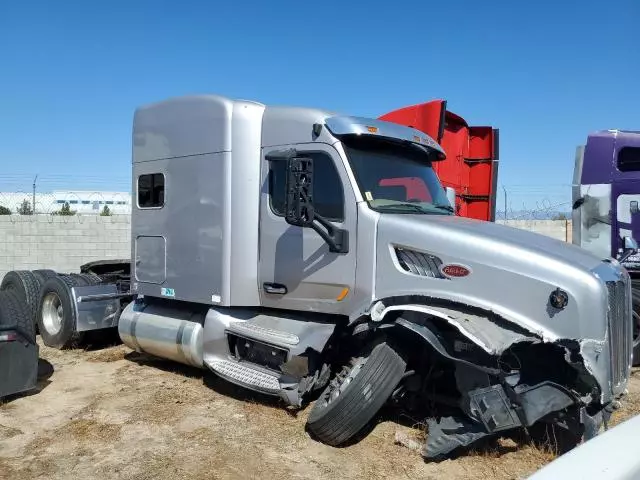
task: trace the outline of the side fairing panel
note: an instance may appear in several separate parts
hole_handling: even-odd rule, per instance
[[[134,164],[134,191],[137,176],[149,173],[162,173],[165,177],[165,199],[162,208],[140,209],[134,204],[132,227],[134,291],[139,294],[203,303],[211,303],[212,295],[223,296],[223,221],[226,216],[224,210],[226,192],[224,172],[229,168],[231,154],[227,153],[200,155],[178,159],[166,159]]]
[[[575,187],[579,192],[578,198],[584,198],[584,202],[579,209],[580,211],[577,217],[578,222],[573,224],[573,228],[579,231],[578,235],[579,241],[578,245],[593,253],[601,258],[610,258],[611,226],[610,212],[612,207],[611,202],[611,185],[605,184],[592,184],[590,185],[582,185]]]

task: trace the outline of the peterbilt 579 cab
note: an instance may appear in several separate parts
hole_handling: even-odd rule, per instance
[[[74,344],[85,330],[117,326],[121,339],[129,348],[208,370],[234,384],[280,398],[289,406],[300,407],[315,399],[307,421],[310,432],[329,445],[342,445],[360,431],[386,402],[395,401],[412,408],[429,405],[425,458],[439,457],[488,435],[548,423],[586,439],[596,434],[626,390],[630,372],[632,327],[629,276],[615,259],[598,257],[576,246],[494,223],[457,217],[433,167],[446,156],[440,145],[421,130],[381,120],[348,116],[315,109],[271,106],[210,95],[175,98],[136,109],[133,127],[133,168],[132,255],[130,263],[104,262],[86,266],[84,279],[57,275],[45,280],[35,314],[44,343],[61,349]],[[412,178],[411,194],[393,180]]]

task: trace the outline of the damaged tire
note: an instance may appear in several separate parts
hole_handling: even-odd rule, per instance
[[[58,275],[47,280],[42,287],[38,304],[37,317],[38,328],[44,344],[49,347],[60,349],[75,347],[82,339],[82,332],[76,332],[76,316],[71,289],[79,284],[69,275]]]
[[[342,445],[366,426],[388,399],[402,379],[406,366],[405,361],[387,343],[380,343],[373,348],[368,355],[355,358],[332,379],[313,406],[307,421],[308,428],[321,442],[332,446]]]

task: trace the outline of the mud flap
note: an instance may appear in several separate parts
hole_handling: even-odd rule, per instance
[[[0,342],[0,398],[32,390],[36,387],[38,370],[39,346],[30,342],[14,341]]]

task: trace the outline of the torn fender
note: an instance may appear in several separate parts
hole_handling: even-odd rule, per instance
[[[509,325],[505,322],[501,325],[493,318],[476,314],[464,313],[451,309],[439,306],[430,306],[414,304],[388,306],[379,313],[381,319],[389,313],[395,311],[408,311],[407,320],[419,322],[415,314],[423,314],[433,318],[439,319],[453,326],[465,337],[489,354],[494,355],[499,355],[512,345],[518,343],[526,341],[539,341],[538,337],[516,326]]]
[[[501,356],[508,348],[521,343],[544,343],[557,345],[565,349],[565,361],[578,371],[593,377],[600,387],[599,401],[604,404],[609,402],[612,398],[623,394],[627,384],[611,385],[609,344],[607,336],[603,340],[589,339],[576,340],[570,339],[558,339],[554,341],[546,341],[535,334],[496,316],[475,314],[464,312],[441,306],[413,304],[391,306],[372,311],[372,318],[381,321],[388,313],[401,311],[406,312],[403,316],[407,321],[402,326],[415,330],[410,324],[421,325],[420,315],[426,315],[430,318],[445,322],[455,327],[464,337],[490,355]],[[417,332],[432,344],[434,343],[422,333]]]
[[[447,456],[452,450],[469,445],[484,437],[515,428],[529,427],[540,421],[552,421],[559,412],[575,411],[576,420],[569,429],[590,438],[601,428],[606,395],[593,395],[597,392],[611,391],[607,384],[608,348],[607,340],[562,340],[549,342],[495,317],[475,315],[438,306],[407,304],[392,306],[376,313],[378,322],[389,312],[402,311],[403,315],[395,320],[395,324],[418,334],[442,356],[456,364],[456,382],[460,397],[460,415],[428,419],[429,433],[422,455],[430,459]],[[438,326],[434,318],[456,328],[459,333],[496,359],[496,367],[503,364],[503,368],[492,368],[491,363],[480,364],[469,358],[460,358],[451,353],[429,326]],[[578,375],[566,377],[566,381],[558,381],[555,370],[561,371],[563,361],[574,369]],[[548,377],[537,375],[540,355],[548,360]],[[503,360],[510,355],[515,356],[517,365],[505,370]],[[593,410],[592,416],[587,415],[587,407]]]

